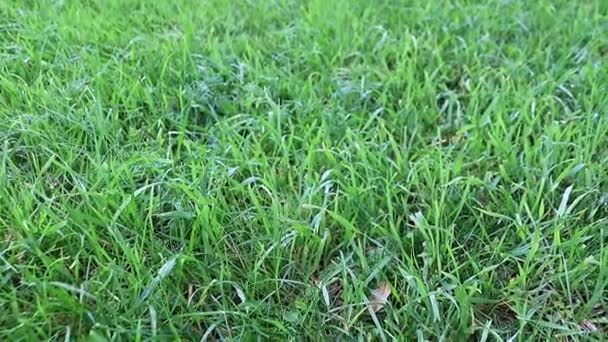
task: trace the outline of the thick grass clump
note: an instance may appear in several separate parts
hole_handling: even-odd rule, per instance
[[[9,0],[0,2],[0,339],[183,340],[321,339],[402,340],[601,340],[608,328],[608,1],[340,1],[336,0],[276,1]]]

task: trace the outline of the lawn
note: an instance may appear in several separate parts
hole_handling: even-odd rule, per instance
[[[419,1],[308,0],[304,1],[154,0],[7,0],[0,3],[0,340],[290,340],[507,340],[520,341],[604,339],[608,329],[608,2],[559,0]]]

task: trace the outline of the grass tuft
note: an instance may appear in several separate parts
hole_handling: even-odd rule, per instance
[[[608,1],[453,1],[449,2],[341,1],[262,1],[14,0],[0,4],[0,340],[76,339],[115,340],[183,339],[188,340],[310,339],[503,340],[600,340],[608,333],[608,111]]]

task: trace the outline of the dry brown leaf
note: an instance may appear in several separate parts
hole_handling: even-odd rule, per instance
[[[376,289],[372,290],[371,294],[370,301],[371,308],[373,312],[377,312],[383,309],[386,304],[391,293],[390,285],[386,282],[381,282]]]
[[[192,284],[188,284],[187,291],[187,297],[188,301],[187,304],[189,307],[193,299],[195,290],[194,289],[194,285]]]

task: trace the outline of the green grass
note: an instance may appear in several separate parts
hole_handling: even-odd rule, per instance
[[[276,1],[11,0],[0,2],[0,340],[76,339],[81,340],[218,339],[235,340],[303,338],[442,340],[581,340],[606,338],[608,324],[608,1],[589,1],[340,1],[336,0]],[[367,307],[373,290],[384,281],[393,289],[385,309],[375,313]]]

